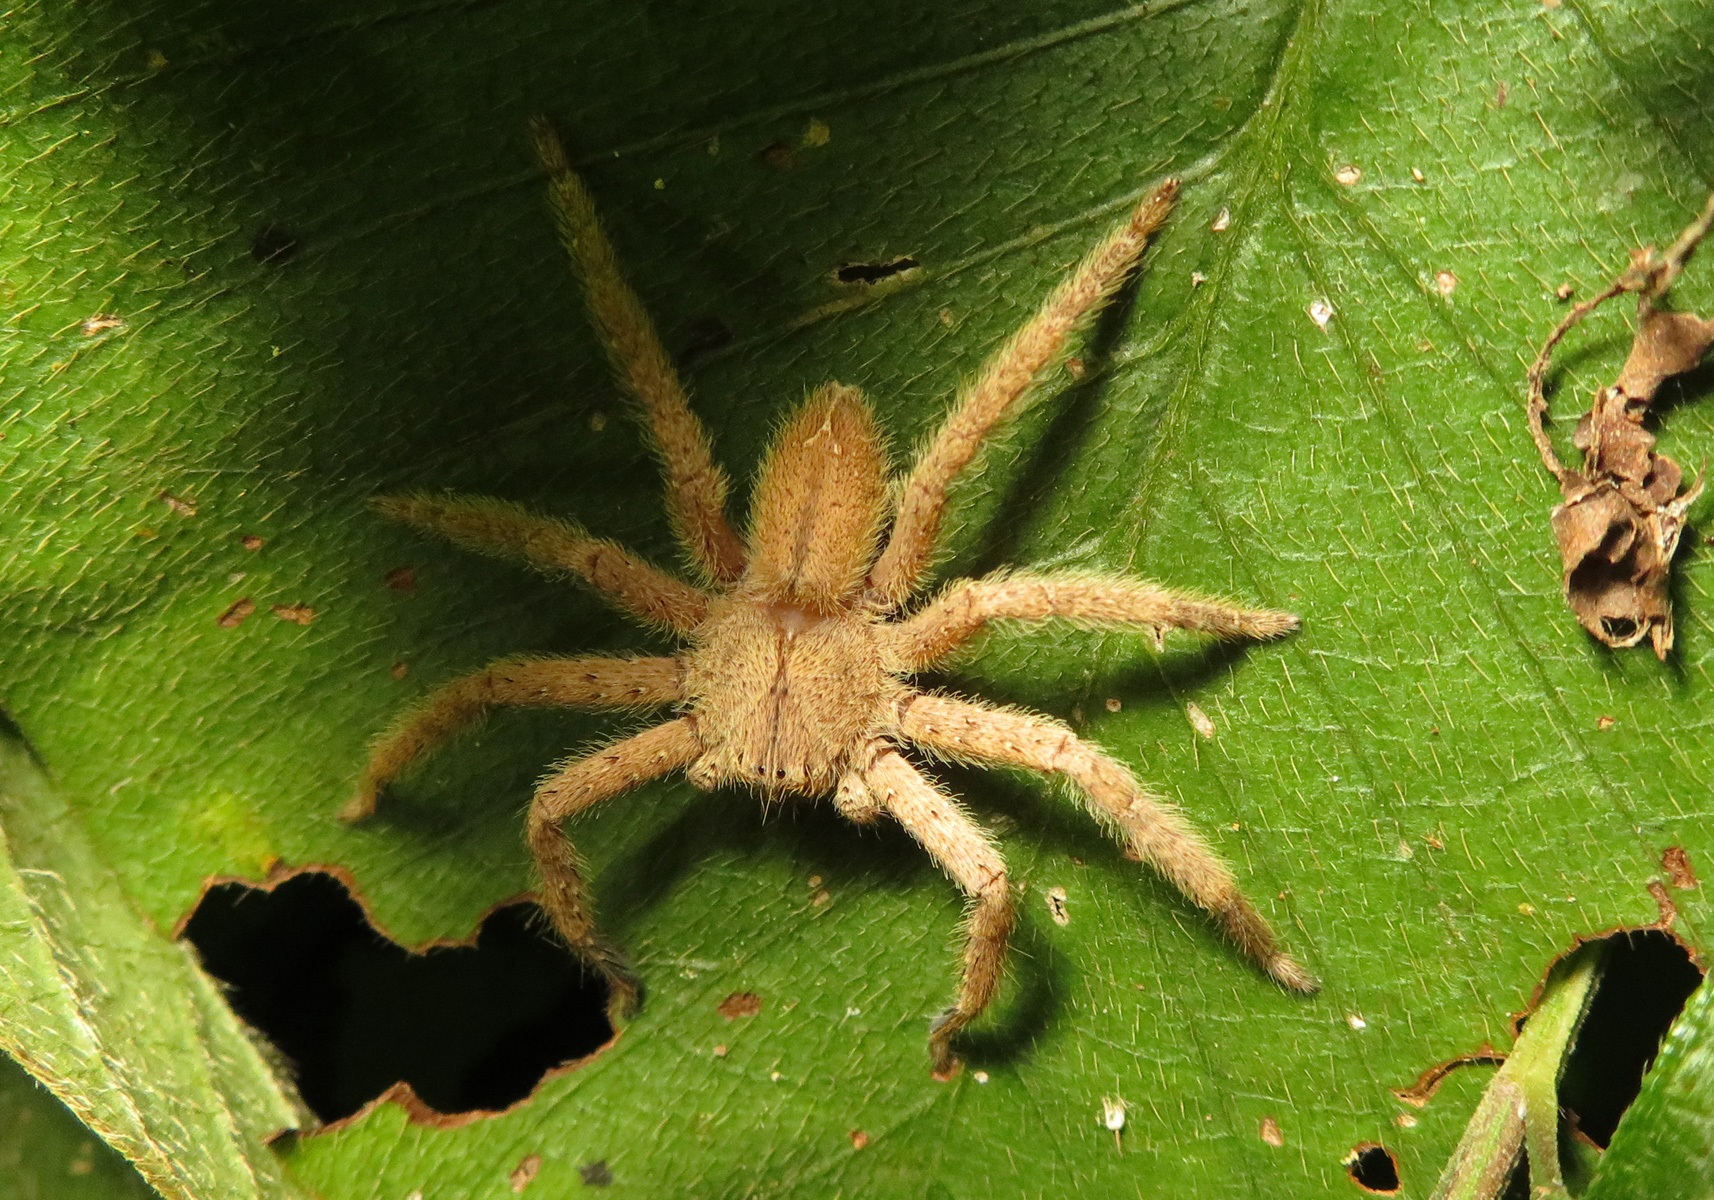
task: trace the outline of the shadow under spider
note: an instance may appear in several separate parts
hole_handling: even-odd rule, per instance
[[[1055,681],[1031,680],[1027,686],[1013,686],[1005,677],[983,674],[978,688],[962,673],[938,672],[917,677],[923,691],[945,691],[961,695],[979,695],[985,703],[1015,706],[1062,716],[1076,706],[1091,704],[1096,696],[1112,696],[1139,707],[1167,705],[1177,707],[1177,696],[1208,687],[1228,675],[1252,648],[1239,642],[1213,642],[1155,652],[1143,648],[1141,636],[1089,633],[1089,646],[1106,637],[1122,636],[1136,648],[1133,653],[1119,652],[1124,660],[1090,678],[1063,678]]]
[[[745,793],[725,790],[695,795],[680,814],[638,847],[604,867],[594,885],[602,926],[622,949],[627,949],[627,933],[647,911],[665,899],[701,862],[723,851],[746,855],[782,850],[810,871],[841,879],[865,892],[913,889],[927,876],[941,877],[914,841],[897,826],[859,827],[837,814],[830,803],[791,803],[782,812],[768,813]],[[1012,1062],[1038,1040],[1064,1002],[1066,983],[1051,946],[1040,938],[1027,911],[1021,913],[1008,958],[1011,995],[978,1030],[960,1036],[959,1043],[985,1062]],[[1105,841],[1092,822],[1085,837],[1073,838],[1074,855],[1093,855]],[[977,810],[1005,812],[1011,805],[992,807],[983,802]],[[939,1009],[920,1013],[924,1026]]]
[[[867,828],[853,825],[825,802],[790,803],[781,811],[767,811],[745,792],[723,790],[692,795],[679,813],[637,846],[613,859],[592,882],[601,926],[624,951],[643,915],[667,898],[701,863],[724,852],[739,856],[784,852],[808,871],[838,878],[863,891],[916,889],[927,875],[940,879],[931,862],[903,830],[886,824]],[[1108,868],[1118,886],[1133,888],[1133,903],[1179,911],[1191,931],[1206,925],[1206,916],[1143,867],[1130,863],[1073,796],[1043,794],[1043,785],[1060,792],[1059,786],[1022,773],[936,764],[932,774],[969,805],[979,823],[1011,825],[1035,849],[1034,860]],[[1054,882],[1035,867],[1013,874],[1027,885],[1008,956],[1009,995],[979,1027],[959,1035],[960,1051],[975,1065],[1009,1065],[1026,1057],[1066,1006],[1075,968],[1039,927],[1036,898]],[[1210,925],[1201,941],[1213,956],[1237,954]],[[925,1024],[939,1008],[919,1014]],[[652,982],[645,968],[644,994]]]

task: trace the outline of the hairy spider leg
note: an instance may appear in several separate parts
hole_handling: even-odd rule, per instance
[[[937,788],[890,746],[878,753],[863,775],[868,789],[971,899],[961,980],[955,1003],[933,1020],[930,1033],[930,1045],[936,1077],[949,1077],[957,1061],[950,1048],[951,1039],[989,1004],[1002,977],[1008,940],[1015,923],[1015,907],[1003,860],[987,834],[952,799]]]
[[[677,659],[664,657],[628,658],[587,657],[583,658],[512,658],[500,660],[436,689],[404,714],[376,740],[357,790],[339,815],[350,822],[373,814],[380,794],[401,771],[481,718],[494,706],[532,706],[616,710],[641,710],[675,703],[682,698],[682,666]]]
[[[595,537],[572,522],[538,515],[518,506],[494,498],[420,494],[379,497],[370,503],[380,514],[438,535],[462,547],[491,556],[519,560],[550,574],[575,574],[616,607],[652,627],[686,636],[706,618],[710,599],[706,593],[649,564],[609,540]]]
[[[739,577],[746,563],[743,547],[726,517],[727,476],[713,460],[709,434],[690,408],[687,396],[644,306],[625,280],[586,186],[572,169],[561,140],[544,117],[531,121],[532,140],[539,160],[549,177],[549,202],[556,228],[582,286],[588,315],[616,378],[641,407],[666,479],[668,512],[676,535],[698,571],[711,581],[730,582]]]
[[[1061,619],[1092,626],[1140,626],[1154,629],[1175,628],[1212,634],[1216,637],[1270,639],[1298,629],[1298,617],[1282,611],[1247,609],[1154,584],[1091,574],[1038,575],[1026,572],[1002,572],[977,580],[960,580],[898,626],[899,650],[910,670],[924,670],[962,646],[992,620],[1034,621]]]
[[[921,582],[936,549],[948,486],[973,458],[996,425],[1014,409],[1038,374],[1063,351],[1070,336],[1101,302],[1113,293],[1137,262],[1148,241],[1170,214],[1179,182],[1170,178],[1139,204],[1127,221],[1096,246],[1049,296],[1034,316],[1011,336],[960,393],[949,416],[916,461],[904,485],[890,539],[869,576],[869,589],[879,607],[892,610],[905,602]]]
[[[693,718],[682,717],[651,728],[563,766],[540,784],[530,805],[527,839],[540,875],[539,901],[555,928],[573,950],[603,974],[610,986],[609,1010],[616,1021],[632,1014],[640,998],[640,984],[619,953],[598,934],[587,896],[578,854],[560,827],[562,822],[601,802],[688,765],[702,750]]]
[[[1127,768],[1056,721],[1045,717],[919,692],[903,701],[898,722],[898,736],[917,746],[961,760],[1024,768],[1067,777],[1096,805],[1095,812],[1115,823],[1132,849],[1193,902],[1216,918],[1238,946],[1283,986],[1303,993],[1318,990],[1317,980],[1281,949],[1267,921],[1246,901],[1232,873],[1177,808],[1145,792]]]

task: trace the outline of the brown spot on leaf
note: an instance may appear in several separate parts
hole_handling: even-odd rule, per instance
[[[175,514],[185,517],[192,517],[197,515],[198,507],[195,500],[187,497],[182,498],[164,490],[159,494],[158,499],[167,505]]]
[[[542,1160],[538,1154],[529,1154],[522,1159],[509,1175],[511,1190],[516,1194],[522,1194],[539,1172]]]
[[[389,671],[390,676],[396,680],[401,680],[406,677],[410,669],[409,663],[402,660],[394,663]]]
[[[1259,1124],[1259,1137],[1266,1143],[1275,1147],[1282,1147],[1285,1142],[1282,1130],[1273,1116],[1265,1116]]]
[[[795,164],[795,155],[791,146],[783,141],[777,140],[764,146],[756,155],[757,162],[776,170],[785,171],[790,170]]]
[[[854,1150],[862,1150],[868,1146],[870,1139],[868,1134],[860,1129],[852,1129],[848,1136]]]
[[[1692,252],[1714,224],[1713,195],[1702,213],[1662,255],[1651,246],[1635,253],[1630,267],[1607,289],[1572,309],[1543,345],[1529,372],[1529,425],[1540,456],[1559,483],[1563,498],[1550,517],[1562,557],[1564,597],[1586,631],[1607,646],[1624,649],[1647,639],[1663,661],[1675,642],[1668,578],[1689,506],[1701,492],[1701,478],[1686,488],[1680,466],[1654,449],[1656,438],[1642,425],[1662,381],[1695,368],[1714,341],[1714,321],[1658,308]],[[1631,352],[1614,385],[1599,389],[1590,410],[1577,425],[1572,441],[1585,457],[1581,471],[1562,465],[1543,427],[1547,406],[1544,383],[1554,347],[1576,324],[1606,301],[1625,293],[1637,293],[1638,319]]]
[[[754,1017],[761,1012],[763,1001],[759,995],[749,992],[734,992],[725,997],[717,1007],[717,1011],[729,1021],[744,1017]]]
[[[279,619],[307,627],[316,619],[317,612],[312,606],[294,604],[294,605],[274,605],[272,611]]]
[[[728,1046],[724,1044],[717,1044],[713,1049],[712,1053],[715,1058],[725,1058],[729,1052]]]
[[[250,598],[244,597],[236,601],[217,618],[217,624],[224,628],[236,628],[249,616],[254,613],[256,606]]]
[[[1597,729],[1604,732],[1614,727],[1616,720],[1613,716],[1603,714],[1597,718]]]
[[[1498,1064],[1503,1062],[1505,1056],[1492,1048],[1491,1044],[1485,1042],[1473,1053],[1456,1056],[1429,1068],[1420,1074],[1414,1084],[1406,1088],[1394,1089],[1395,1096],[1402,1101],[1415,1107],[1424,1107],[1447,1076],[1454,1070],[1461,1067],[1480,1064]]]
[[[94,1169],[93,1159],[94,1149],[94,1142],[86,1140],[80,1144],[74,1156],[67,1166],[68,1174],[75,1176],[83,1176],[91,1174]]]
[[[266,540],[259,536],[251,534],[241,536],[240,543],[243,549],[254,552],[262,548]]]
[[[1673,846],[1666,849],[1662,856],[1662,866],[1667,874],[1669,883],[1675,888],[1682,890],[1699,888],[1699,880],[1693,868],[1688,852],[1682,846]]]
[[[416,579],[414,568],[407,566],[403,566],[388,571],[383,578],[387,589],[408,594],[416,590]]]
[[[1659,912],[1658,926],[1663,929],[1671,926],[1678,916],[1676,907],[1665,887],[1659,880],[1650,880],[1647,885],[1647,889],[1655,901]]]
[[[103,332],[124,327],[125,323],[124,319],[116,315],[107,313],[100,313],[84,319],[79,326],[84,337],[92,337]]]

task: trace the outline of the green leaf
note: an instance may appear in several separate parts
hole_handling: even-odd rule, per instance
[[[1187,178],[1183,202],[1136,292],[1096,330],[1081,383],[1063,374],[961,491],[946,578],[1016,562],[1113,568],[1303,613],[1299,637],[1246,653],[1057,629],[1000,634],[940,684],[1066,717],[1187,808],[1327,987],[1313,1001],[1283,995],[1050,788],[1030,779],[947,769],[1028,890],[1007,995],[967,1044],[972,1069],[948,1086],[927,1078],[926,1021],[951,995],[959,898],[902,835],[860,832],[807,804],[764,822],[753,799],[663,783],[576,824],[607,928],[642,970],[649,1003],[613,1046],[505,1115],[434,1128],[389,1105],[296,1145],[290,1165],[323,1196],[494,1196],[523,1155],[543,1157],[531,1196],[577,1194],[577,1166],[603,1158],[619,1186],[650,1196],[1325,1195],[1362,1142],[1394,1154],[1407,1197],[1428,1195],[1482,1084],[1460,1071],[1419,1111],[1394,1095],[1439,1061],[1511,1038],[1508,1020],[1573,936],[1657,920],[1650,884],[1668,845],[1710,862],[1709,555],[1693,547],[1679,564],[1679,650],[1669,663],[1593,648],[1563,605],[1547,514],[1557,497],[1522,424],[1522,370],[1560,314],[1559,283],[1590,295],[1642,244],[1676,234],[1714,178],[1714,14],[1698,0],[1315,2],[768,3],[713,7],[453,0],[160,5],[31,0],[5,16],[0,461],[3,694],[122,898],[167,930],[195,904],[205,880],[325,863],[348,869],[380,924],[406,943],[469,936],[485,909],[529,885],[518,810],[546,765],[625,726],[571,715],[504,715],[412,777],[380,820],[351,830],[335,822],[375,729],[423,690],[496,656],[658,647],[580,593],[382,525],[362,503],[375,492],[440,486],[532,503],[671,562],[654,473],[583,324],[523,143],[526,114],[546,110],[572,137],[629,270],[686,370],[722,460],[744,479],[783,413],[826,378],[864,386],[902,449],[936,423],[953,389],[1139,192],[1169,171]],[[1556,411],[1561,446],[1589,388],[1615,373],[1629,336],[1605,311],[1565,347]],[[1714,450],[1704,377],[1663,414],[1663,450],[1690,464]],[[832,281],[837,266],[909,255],[921,269],[867,299]],[[1714,309],[1714,268],[1697,261],[1677,289],[1682,307]],[[147,982],[161,1000],[201,995],[181,963]],[[1703,893],[1676,893],[1681,933],[1702,945]],[[764,997],[761,1015],[727,1023],[715,1005],[740,989]],[[1100,1121],[1108,1097],[1128,1103],[1120,1144]],[[197,1056],[187,1056],[139,1085],[160,1094]],[[1069,925],[1048,919],[1050,887],[1067,892]],[[383,582],[410,566],[414,593]]]
[[[1599,1165],[1584,1200],[1681,1200],[1714,1196],[1714,1054],[1710,1054],[1710,1038],[1714,1028],[1714,989],[1704,986],[1695,993],[1669,1033],[1637,1099],[1625,1113]]]
[[[0,1169],[8,1183],[8,1196],[21,1200],[151,1200],[156,1194],[121,1155],[106,1146],[42,1086],[12,1060],[0,1055]]]
[[[197,968],[187,947],[163,939],[135,909],[73,815],[21,746],[8,737],[0,743],[0,923],[7,953],[0,960],[0,1048],[22,1063],[91,1128],[122,1153],[167,1200],[296,1195],[263,1139],[300,1123],[299,1115],[211,981]]]

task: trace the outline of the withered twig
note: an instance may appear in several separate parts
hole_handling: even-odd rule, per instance
[[[1622,279],[1594,297],[1575,306],[1549,336],[1528,372],[1529,394],[1527,412],[1531,434],[1545,465],[1562,484],[1571,472],[1561,463],[1544,428],[1544,420],[1548,407],[1544,389],[1545,376],[1550,363],[1552,351],[1563,338],[1590,313],[1609,300],[1627,290]]]

